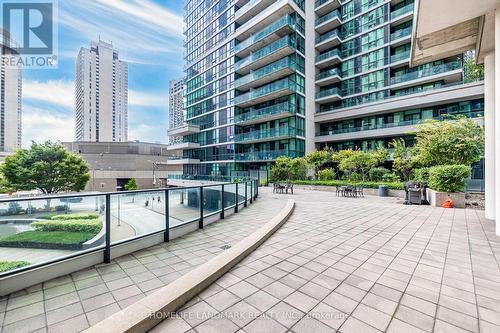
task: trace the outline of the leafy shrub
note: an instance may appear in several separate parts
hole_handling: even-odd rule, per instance
[[[72,214],[60,215],[56,215],[51,217],[52,220],[90,220],[99,218],[99,215],[94,213],[82,213],[78,214]]]
[[[55,206],[55,211],[58,212],[62,212],[67,211],[69,207],[66,205],[57,205],[59,206]]]
[[[321,180],[313,181],[309,181],[307,180],[303,181],[295,181],[292,183],[299,185],[307,185],[330,186],[340,186],[344,185],[359,186],[366,188],[372,188],[377,189],[381,185],[385,185],[389,187],[389,189],[398,190],[404,190],[404,183],[400,182],[352,182],[345,180],[339,180],[319,181]]]
[[[81,219],[71,220],[59,220],[55,220],[34,222],[30,224],[38,231],[50,232],[54,231],[77,232],[93,233],[95,234],[99,233],[102,228],[102,222],[98,219],[91,219],[85,220]]]
[[[429,174],[430,168],[421,168],[415,170],[414,179],[416,181],[428,184],[429,182]]]
[[[30,265],[32,263],[30,263],[26,261],[0,261],[0,273],[2,272],[6,272],[15,269]]]
[[[466,165],[443,165],[429,168],[429,187],[434,190],[440,192],[463,192],[466,187],[466,180],[471,174],[471,167]]]
[[[387,169],[383,167],[375,167],[377,168],[372,168],[369,172],[369,177],[371,181],[379,181],[383,180],[384,175],[386,175],[390,173],[391,172]]]
[[[318,172],[318,179],[321,181],[334,180],[336,177],[336,175],[333,169],[329,168],[330,169],[326,169],[319,171]]]
[[[397,174],[393,173],[387,173],[389,174],[385,174],[382,178],[382,181],[387,182],[399,182],[400,180],[399,176]]]

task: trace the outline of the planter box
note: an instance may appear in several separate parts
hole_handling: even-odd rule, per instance
[[[466,200],[464,192],[454,193],[442,192],[438,192],[434,190],[428,188],[426,191],[426,198],[430,205],[437,207],[442,207],[443,203],[448,197],[452,199],[455,208],[466,208]]]

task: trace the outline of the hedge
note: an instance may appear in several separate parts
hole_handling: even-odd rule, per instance
[[[53,220],[90,220],[99,218],[99,215],[94,213],[81,213],[77,214],[67,214],[51,216],[52,221]]]
[[[33,227],[38,231],[42,231],[49,232],[54,231],[77,232],[82,232],[98,234],[102,228],[102,222],[98,219],[90,219],[86,220],[84,219],[68,220],[66,221],[57,219],[55,220],[34,222],[30,224]]]
[[[466,165],[442,165],[429,168],[429,187],[434,190],[440,192],[461,192],[465,191],[466,187],[466,180],[470,177],[471,173],[471,167]]]
[[[25,261],[0,261],[0,273],[2,272],[6,272],[15,269],[30,265],[32,263]]]
[[[345,185],[350,186],[360,186],[364,188],[377,188],[381,185],[386,185],[389,189],[398,190],[404,190],[404,182],[361,182],[363,181],[357,182],[352,182],[340,180],[322,181],[317,180],[313,181],[305,180],[301,180],[299,181],[293,181],[294,184],[301,185],[307,185],[330,186],[341,186]]]

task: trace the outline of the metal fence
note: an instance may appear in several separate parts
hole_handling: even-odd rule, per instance
[[[21,267],[11,269],[0,273],[1,277],[44,266],[104,249],[103,262],[107,263],[111,262],[111,249],[116,246],[154,235],[162,234],[165,242],[169,242],[171,230],[197,221],[200,229],[204,228],[204,219],[219,214],[218,218],[223,219],[227,211],[233,209],[237,213],[239,206],[246,206],[258,197],[258,179],[233,179],[229,182],[221,182],[229,179],[219,177],[216,184],[171,188],[92,194],[78,194],[20,198],[12,198],[0,201],[0,262],[18,262]]]

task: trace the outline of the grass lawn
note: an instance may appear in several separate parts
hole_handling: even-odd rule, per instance
[[[0,273],[9,271],[15,269],[30,265],[30,263],[25,261],[0,261]]]
[[[0,246],[26,248],[64,249],[81,249],[81,244],[94,237],[97,233],[89,232],[78,232],[56,231],[38,231],[29,231],[23,232],[0,239]]]

